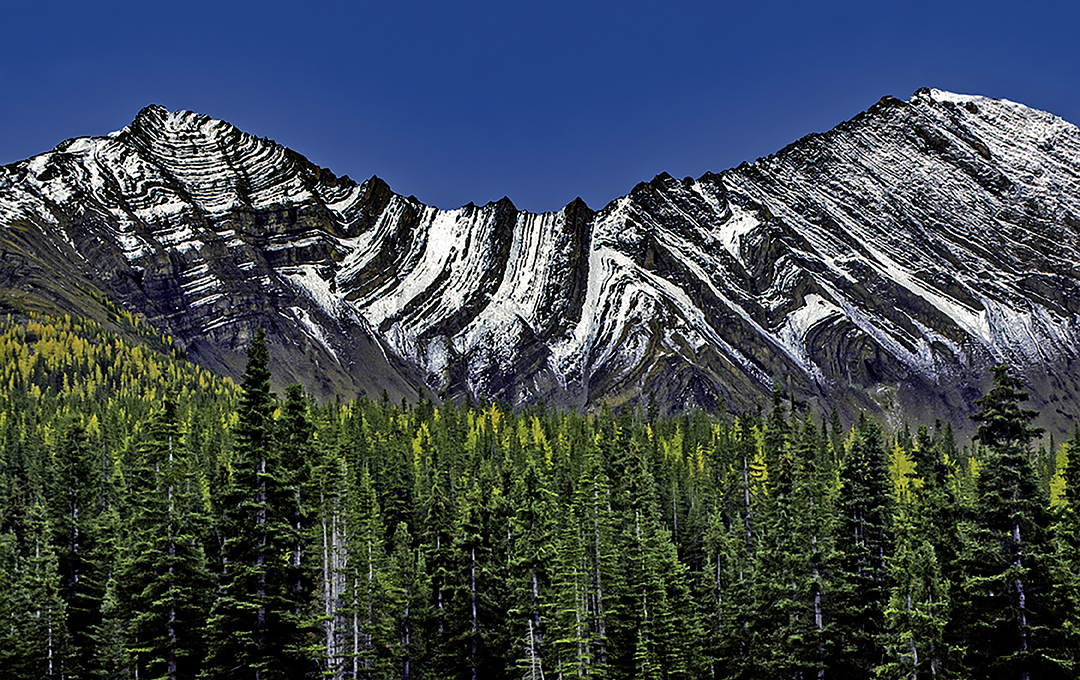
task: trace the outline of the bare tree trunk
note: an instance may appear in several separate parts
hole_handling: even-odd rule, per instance
[[[599,647],[598,652],[600,665],[606,665],[606,631],[601,563],[602,563],[599,509],[599,498],[598,491],[594,485],[594,514],[593,518],[594,540],[594,577],[595,599],[594,605],[596,632],[599,640]]]
[[[530,622],[530,641],[534,640],[537,649],[542,649],[543,639],[541,631],[541,617],[539,601],[539,585],[536,565],[534,565],[531,571],[532,595],[532,619]]]
[[[813,570],[813,574],[815,586],[814,601],[814,615],[815,627],[818,637],[818,648],[819,666],[817,676],[819,680],[823,680],[825,676],[825,652],[823,642],[824,619],[822,601],[822,595],[820,587],[820,572],[817,564],[814,564]],[[814,540],[816,543],[816,536]]]
[[[47,633],[47,665],[49,677],[52,677],[54,673],[53,664],[53,648],[52,621],[51,608],[49,608],[46,613]]]
[[[406,601],[404,613],[403,630],[403,644],[405,653],[404,657],[403,676],[404,680],[410,680],[411,676],[411,671],[410,666],[411,662],[410,639],[411,628],[409,599],[411,596],[411,591],[406,588]]]
[[[584,586],[581,582],[580,578],[583,578],[586,572],[583,569],[575,580],[575,634],[577,658],[578,677],[581,677],[581,671],[584,665],[585,653],[583,642],[582,621],[582,613],[587,606],[587,593]]]
[[[267,541],[266,524],[267,520],[266,511],[266,484],[265,480],[266,464],[266,457],[260,457],[258,463],[259,476],[257,482],[257,491],[256,500],[258,508],[257,517],[257,528],[259,532],[259,548],[256,558],[256,568],[258,575],[257,595],[259,602],[259,606],[256,625],[257,631],[255,642],[260,658],[266,645],[265,633],[266,615],[265,601],[266,591],[266,576],[264,568],[268,546]],[[259,680],[260,670],[256,668],[256,680]]]
[[[929,639],[930,663],[930,668],[931,676],[935,678],[937,677],[937,659],[935,646],[933,638]],[[927,601],[929,614],[932,621],[935,617],[933,606],[933,599],[932,595],[928,595]]]
[[[745,537],[747,549],[751,548],[752,536],[751,512],[749,473],[749,460],[744,448],[742,477],[743,475],[744,507],[744,523]]]
[[[909,649],[912,659],[912,671],[911,680],[917,680],[919,659],[917,646],[915,636],[911,635],[908,640],[909,644]],[[912,609],[910,588],[907,590],[906,597],[906,607],[909,617]]]
[[[353,680],[356,680],[359,676],[358,660],[359,654],[359,623],[358,610],[355,605],[355,595],[358,590],[358,579],[354,579],[354,601],[352,623],[352,674]]]
[[[470,570],[471,612],[470,660],[471,666],[471,674],[472,680],[477,680],[478,676],[478,671],[476,663],[478,649],[477,644],[478,610],[476,580],[476,551],[474,545],[470,550],[471,565]]]
[[[348,609],[342,605],[348,589],[347,580],[347,571],[349,567],[348,552],[344,533],[345,527],[339,515],[335,514],[332,524],[331,545],[332,550],[331,559],[333,580],[331,584],[335,623],[335,633],[334,646],[338,667],[338,677],[344,678],[346,672],[344,655],[346,635],[348,634]]]
[[[439,639],[442,641],[445,634],[445,621],[443,595],[443,585],[441,581],[437,585],[437,598],[438,620]],[[441,550],[441,534],[437,531],[435,532],[436,544],[436,552]]]
[[[371,632],[374,622],[374,585],[375,579],[373,546],[371,537],[369,536],[367,542],[368,579],[367,590],[367,617],[365,623],[369,632],[364,634],[365,657],[364,664],[365,671],[370,671],[371,667],[371,652],[373,645]]]
[[[673,531],[672,536],[673,542],[678,543],[678,524],[677,499],[677,483],[674,483],[672,491],[672,501],[673,523]]]
[[[1022,579],[1016,578],[1015,585],[1018,597],[1018,621],[1020,628],[1020,651],[1026,655],[1028,651],[1028,637],[1026,603],[1026,595]],[[1019,574],[1022,568],[1020,545],[1021,541],[1020,527],[1018,523],[1013,524],[1013,536],[1016,546],[1016,550],[1014,563]],[[1029,680],[1029,673],[1026,666],[1021,674],[1021,680]]]
[[[320,506],[323,510],[320,522],[322,545],[322,586],[324,602],[325,632],[325,652],[328,665],[332,670],[335,665],[333,643],[335,622],[333,609],[331,582],[332,584],[330,541],[327,518],[328,510],[324,493],[320,492]]]
[[[168,536],[169,540],[168,551],[169,564],[168,568],[169,580],[169,611],[167,629],[167,635],[169,642],[167,672],[169,680],[176,680],[177,676],[176,650],[177,646],[177,637],[175,625],[176,619],[176,606],[173,576],[176,557],[176,543],[173,528],[174,505],[173,500],[172,467],[174,461],[171,435],[168,446],[168,455],[170,474],[167,490],[168,524]]]

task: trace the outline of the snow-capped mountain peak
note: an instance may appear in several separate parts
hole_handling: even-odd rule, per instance
[[[986,366],[1004,360],[1025,369],[1037,401],[1064,394],[1057,418],[1077,416],[1077,355],[1080,342],[1080,134],[1071,123],[1012,102],[922,88],[906,102],[888,97],[835,129],[801,139],[770,157],[694,180],[660,175],[595,212],[578,199],[558,212],[534,214],[517,210],[509,199],[443,211],[393,193],[377,176],[359,184],[313,165],[294,152],[203,115],[147,106],[128,127],[107,137],[69,140],[50,152],[4,168],[0,181],[0,213],[6,249],[42,271],[54,270],[142,313],[211,366],[236,370],[235,352],[260,322],[278,332],[283,371],[317,388],[414,394],[421,386],[442,395],[587,407],[653,394],[670,409],[723,402],[734,409],[765,399],[777,385],[812,403],[919,417],[954,413],[971,404]]]

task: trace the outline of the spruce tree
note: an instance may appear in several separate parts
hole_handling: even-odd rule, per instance
[[[319,654],[324,674],[332,678],[344,678],[348,664],[347,651],[351,646],[348,639],[349,626],[347,599],[348,586],[347,559],[349,469],[346,457],[342,449],[339,429],[341,414],[332,412],[325,430],[321,457],[314,477],[317,482],[317,531],[319,551],[319,582],[318,593],[322,605],[321,614],[323,630],[321,649]]]
[[[492,470],[484,467],[462,497],[460,522],[453,546],[456,553],[456,571],[450,576],[454,587],[447,618],[449,649],[457,655],[458,677],[471,679],[504,677],[507,669],[510,644],[506,604],[509,600],[506,539],[508,520],[503,514],[506,510],[500,503],[501,489],[497,493]]]
[[[377,678],[386,667],[388,660],[384,654],[392,643],[391,634],[388,629],[386,579],[386,552],[383,537],[384,531],[381,515],[372,481],[367,469],[363,467],[351,481],[347,512],[348,524],[346,584],[347,603],[345,608],[349,629],[346,674],[353,678]]]
[[[588,538],[584,522],[585,512],[583,494],[574,492],[569,507],[564,508],[559,529],[552,581],[553,599],[549,640],[555,671],[558,677],[582,679],[593,676],[595,661],[590,632],[589,591],[590,573],[586,559]]]
[[[620,594],[619,556],[615,544],[615,519],[613,515],[610,483],[596,445],[598,437],[587,427],[582,427],[579,467],[569,504],[561,518],[558,558],[553,582],[556,595],[553,638],[557,672],[571,678],[607,678],[612,676],[612,665],[617,652],[610,632],[621,611]]]
[[[977,403],[981,409],[973,418],[979,423],[976,436],[986,456],[978,478],[977,503],[964,556],[965,577],[962,607],[968,648],[966,659],[969,670],[974,677],[1014,678],[1024,680],[1064,677],[1051,641],[1055,624],[1048,564],[1049,551],[1046,502],[1039,494],[1029,444],[1041,431],[1030,424],[1038,413],[1018,406],[1028,396],[1020,391],[1022,384],[1004,364],[993,368],[993,387]]]
[[[88,672],[91,662],[94,626],[100,621],[99,603],[104,584],[99,576],[102,565],[93,558],[102,554],[95,547],[95,520],[101,508],[98,502],[100,477],[96,472],[95,455],[82,418],[76,417],[64,425],[56,453],[57,475],[52,484],[52,501],[56,548],[66,607],[67,621],[74,651],[70,664],[76,673]]]
[[[753,556],[750,605],[743,616],[749,653],[743,664],[742,677],[772,677],[785,678],[814,677],[823,669],[826,653],[826,626],[830,623],[825,610],[828,602],[827,569],[831,562],[829,512],[831,505],[832,470],[825,457],[826,446],[809,417],[804,420],[801,428],[795,429],[782,414],[783,407],[777,402],[767,421],[763,440],[766,477],[756,502],[759,536]]]
[[[1064,503],[1058,508],[1054,526],[1056,554],[1055,559],[1054,599],[1061,607],[1060,643],[1063,651],[1059,656],[1063,670],[1075,676],[1080,669],[1080,425],[1075,425],[1072,438],[1065,444],[1066,458],[1062,476],[1064,480]]]
[[[70,677],[75,674],[74,651],[68,625],[67,605],[63,597],[63,583],[60,561],[51,541],[52,528],[45,507],[36,501],[29,509],[26,520],[23,546],[12,585],[13,618],[15,645],[8,670],[13,677],[28,680],[39,678],[50,680]]]
[[[430,476],[419,476],[418,485],[428,481],[418,494],[422,499],[425,512],[423,525],[424,535],[425,561],[430,582],[431,612],[426,638],[430,641],[430,660],[433,676],[446,678],[452,677],[461,657],[452,641],[452,610],[458,584],[456,580],[461,558],[454,544],[454,537],[458,533],[459,518],[453,504],[449,470],[431,454],[424,457]],[[417,448],[421,455],[429,452],[430,437],[425,423],[419,429]]]
[[[902,502],[895,527],[896,547],[889,561],[893,582],[888,604],[884,612],[887,630],[883,638],[885,661],[878,669],[879,677],[901,679],[923,677],[952,677],[954,669],[948,664],[951,655],[946,637],[951,612],[950,587],[942,572],[931,537],[933,526],[925,514],[925,505],[920,500],[923,494],[916,494],[915,500]]]
[[[515,509],[512,526],[510,568],[512,604],[509,613],[515,662],[522,676],[528,678],[541,678],[551,655],[547,654],[548,630],[550,621],[551,595],[549,591],[554,566],[555,550],[555,499],[551,491],[544,455],[537,437],[533,437],[532,445],[526,447],[524,469],[519,472],[510,497],[511,508]]]
[[[429,657],[424,630],[430,616],[430,587],[425,570],[423,552],[414,545],[406,522],[399,522],[391,541],[391,553],[387,564],[386,587],[388,606],[390,661],[389,676],[403,680],[414,680],[431,677],[426,662]]]
[[[616,581],[620,602],[613,638],[618,646],[619,656],[614,659],[613,677],[640,678],[644,677],[685,678],[696,677],[702,660],[702,642],[696,608],[691,595],[688,568],[679,561],[670,532],[660,522],[661,514],[656,502],[656,485],[638,439],[634,437],[622,441],[623,453],[620,463],[622,473],[617,487],[615,509],[619,514],[621,529],[617,542],[620,558],[620,578]],[[632,427],[624,422],[619,429]]]
[[[308,639],[315,628],[314,619],[316,614],[309,601],[314,590],[315,570],[312,565],[312,540],[314,529],[315,492],[313,487],[312,472],[317,463],[315,433],[309,399],[301,386],[294,384],[287,388],[280,420],[277,426],[279,447],[278,459],[280,470],[278,476],[286,494],[291,493],[291,499],[281,509],[283,519],[291,525],[292,546],[287,546],[288,566],[287,570],[289,597],[293,604],[294,620]],[[296,652],[309,658],[317,655],[320,646],[312,640]]]
[[[299,541],[293,520],[297,516],[295,492],[288,485],[287,468],[281,463],[275,420],[276,398],[270,387],[269,355],[263,330],[259,328],[249,349],[235,434],[236,441],[222,502],[222,571],[218,576],[218,589],[210,614],[209,654],[203,671],[204,677],[267,680],[302,677],[309,672],[309,661],[305,656],[307,630],[297,612],[303,610],[311,594],[294,592],[296,580],[291,554]]]
[[[172,680],[195,677],[206,653],[203,636],[210,579],[201,543],[203,516],[181,440],[182,435],[175,398],[168,394],[160,412],[156,414],[140,446],[139,466],[134,472],[136,506],[130,549],[112,586],[121,586],[119,594],[113,594],[130,613],[127,650],[133,672],[139,676]]]
[[[885,441],[879,425],[861,416],[840,469],[841,488],[837,506],[836,565],[833,581],[836,585],[833,607],[832,651],[828,665],[830,673],[842,677],[868,677],[882,661],[882,638],[885,628],[884,613],[892,583],[888,564],[892,543],[892,500],[886,462]]]

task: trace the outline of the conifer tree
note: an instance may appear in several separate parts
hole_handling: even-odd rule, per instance
[[[987,455],[978,479],[977,506],[964,556],[965,578],[962,603],[967,645],[967,663],[972,676],[1026,679],[1064,677],[1051,641],[1055,622],[1048,568],[1048,543],[1045,501],[1039,494],[1031,458],[1030,443],[1041,431],[1030,424],[1037,414],[1018,405],[1028,397],[1020,389],[1023,385],[1004,364],[993,368],[993,387],[977,403],[981,409],[973,418],[979,423],[976,437]]]
[[[840,470],[841,489],[838,501],[836,542],[837,560],[834,581],[837,585],[833,602],[834,627],[831,637],[834,647],[829,664],[829,673],[841,677],[867,677],[882,661],[881,641],[884,630],[884,613],[891,585],[891,575],[887,566],[892,544],[892,501],[885,457],[885,445],[880,426],[862,416],[852,436]]]
[[[553,587],[556,599],[553,606],[551,639],[556,673],[568,678],[611,678],[615,650],[610,634],[612,622],[620,615],[618,557],[614,543],[615,530],[611,507],[610,483],[596,445],[598,437],[583,423],[579,423],[580,446],[577,475],[573,485],[570,501],[561,515]]]
[[[751,602],[744,615],[746,635],[750,649],[743,672],[746,677],[815,677],[823,668],[826,651],[826,572],[831,560],[830,526],[826,518],[830,508],[831,467],[825,459],[826,445],[808,417],[797,430],[784,416],[782,404],[777,400],[767,422],[763,442],[766,464],[764,485],[756,503],[760,536],[754,555]]]
[[[175,398],[168,394],[163,402],[162,410],[156,414],[140,447],[139,467],[135,474],[136,508],[130,550],[113,585],[121,585],[120,604],[131,613],[127,650],[133,672],[140,677],[164,678],[168,680],[195,677],[206,653],[203,637],[209,577],[200,538],[203,518],[187,464],[188,459],[181,442],[182,435]]]
[[[523,677],[540,679],[544,674],[543,669],[549,662],[547,647],[550,618],[550,583],[554,569],[555,543],[555,499],[551,491],[542,446],[542,439],[536,426],[530,444],[526,447],[524,469],[520,471],[510,497],[510,504],[514,511],[512,527],[510,567],[512,605],[509,612],[516,664]]]
[[[306,592],[299,597],[292,588],[296,581],[291,553],[299,541],[293,521],[297,514],[295,493],[287,484],[287,471],[281,463],[274,417],[276,398],[270,387],[269,355],[263,330],[259,328],[249,349],[236,428],[236,441],[229,477],[222,499],[222,572],[218,576],[218,591],[210,612],[209,654],[203,672],[206,677],[266,680],[301,677],[309,671],[303,622],[297,615],[311,598]]]
[[[457,555],[457,570],[451,578],[455,586],[448,618],[450,650],[456,650],[460,678],[501,678],[506,670],[511,640],[507,635],[507,612],[505,604],[508,600],[506,558],[507,517],[502,516],[506,509],[499,503],[501,491],[496,491],[493,472],[485,466],[463,496],[460,522],[454,544]]]
[[[0,667],[13,669],[16,662],[15,648],[18,641],[16,623],[19,612],[13,594],[18,562],[18,540],[10,526],[1,526],[0,531],[0,592],[7,596],[0,598]],[[4,514],[6,518],[8,508],[4,507]]]
[[[704,539],[707,558],[702,581],[704,594],[698,598],[702,602],[705,642],[709,651],[706,659],[710,668],[709,678],[738,677],[746,659],[744,627],[745,615],[749,607],[747,586],[744,580],[747,573],[744,538],[741,525],[727,526],[721,512],[714,512]]]
[[[942,572],[930,534],[933,530],[932,520],[924,514],[923,493],[915,493],[915,499],[901,502],[895,528],[896,546],[890,561],[893,585],[885,612],[887,631],[883,638],[885,661],[877,670],[880,677],[900,679],[924,677],[936,678],[953,676],[954,669],[949,663],[951,655],[946,635],[951,613],[950,587]]]
[[[460,657],[457,648],[452,643],[452,629],[451,612],[456,591],[460,558],[453,541],[458,531],[459,519],[453,504],[450,481],[450,471],[432,455],[423,456],[429,475],[418,475],[418,484],[428,482],[419,494],[425,509],[424,534],[425,560],[430,581],[431,616],[426,637],[430,642],[430,649],[432,672],[437,677],[452,677]],[[430,436],[423,436],[427,429],[426,425],[420,425],[417,443],[422,456],[430,444]]]
[[[314,525],[315,494],[313,489],[312,472],[317,462],[315,451],[315,427],[312,419],[309,399],[301,386],[294,384],[287,388],[278,428],[280,477],[285,493],[291,492],[292,497],[283,510],[283,519],[291,525],[292,545],[287,547],[289,564],[287,572],[295,622],[305,633],[305,638],[312,632],[314,611],[309,604],[314,587],[315,571],[311,563],[312,540]],[[320,645],[310,642],[296,653],[310,658],[316,655]]]
[[[570,506],[564,509],[559,529],[552,582],[553,600],[549,638],[555,671],[559,677],[580,679],[593,676],[595,669],[594,651],[591,639],[589,572],[586,556],[588,538],[584,521],[585,510],[582,493],[574,492]]]
[[[15,645],[9,667],[12,677],[28,680],[38,678],[50,680],[70,677],[75,673],[74,652],[68,626],[67,604],[62,596],[63,590],[59,559],[51,541],[52,528],[45,507],[36,501],[28,510],[24,527],[25,540],[13,580],[11,594]]]
[[[1059,655],[1062,670],[1075,676],[1080,669],[1080,425],[1074,425],[1073,437],[1065,445],[1065,465],[1062,474],[1064,482],[1064,502],[1057,510],[1054,527],[1056,553],[1055,558],[1054,599],[1061,607],[1060,641],[1063,652]]]
[[[345,611],[350,618],[348,678],[377,678],[385,668],[387,660],[383,653],[391,642],[391,635],[387,627],[386,556],[381,515],[371,477],[365,467],[350,482],[350,497],[348,501],[347,586],[348,603]]]
[[[795,490],[797,461],[793,458],[788,437],[789,427],[781,392],[775,391],[773,397],[773,407],[767,417],[760,441],[761,483],[754,496],[757,536],[751,564],[751,581],[750,606],[744,613],[746,641],[750,651],[743,670],[750,677],[767,676],[781,678],[791,678],[801,660],[790,645],[795,633],[793,627],[803,610],[798,591],[800,557],[795,534]]]
[[[351,626],[347,614],[348,568],[347,551],[348,522],[347,501],[349,494],[349,467],[340,443],[341,437],[338,427],[341,414],[335,411],[329,415],[329,423],[324,434],[322,454],[316,471],[318,506],[319,577],[320,581],[319,594],[322,606],[323,641],[319,655],[325,675],[337,679],[344,678],[348,664],[347,651],[351,647],[347,637]]]
[[[691,596],[688,568],[678,560],[670,532],[659,522],[661,515],[655,499],[656,489],[652,475],[637,439],[622,442],[624,452],[620,466],[622,473],[617,490],[616,510],[620,515],[621,530],[618,544],[621,564],[621,578],[615,583],[620,592],[621,605],[614,638],[621,649],[614,668],[613,677],[651,677],[684,678],[695,677],[701,661],[702,648],[696,610]]]
[[[387,580],[388,613],[391,638],[389,644],[391,648],[389,676],[403,680],[412,680],[430,677],[427,665],[427,641],[424,635],[425,626],[430,617],[430,588],[425,569],[423,552],[414,546],[407,524],[399,522],[391,541],[391,551],[387,567]]]
[[[78,417],[64,424],[56,455],[57,475],[52,484],[53,525],[56,532],[55,544],[66,606],[67,624],[72,640],[73,655],[70,663],[75,673],[88,672],[92,650],[93,629],[99,619],[98,603],[101,593],[96,586],[103,585],[94,570],[101,567],[94,560],[94,521],[100,508],[97,502],[99,488],[93,451],[84,425]]]

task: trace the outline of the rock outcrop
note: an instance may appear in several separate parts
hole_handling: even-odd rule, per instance
[[[0,284],[10,307],[32,300],[76,313],[100,297],[142,314],[206,366],[236,375],[244,363],[241,351],[258,323],[269,329],[280,382],[300,381],[320,395],[388,392],[396,399],[425,389],[441,396],[590,408],[653,396],[667,410],[723,404],[736,410],[767,399],[776,385],[823,410],[834,406],[848,416],[863,408],[894,418],[965,418],[982,389],[986,367],[1003,360],[1021,369],[1048,424],[1060,428],[1080,414],[1080,130],[1057,117],[1007,101],[921,90],[907,102],[888,97],[829,132],[807,136],[768,158],[693,180],[660,175],[595,212],[579,200],[552,214],[517,211],[510,200],[443,211],[395,193],[376,176],[359,184],[315,166],[293,151],[202,115],[147,107],[130,126],[107,137],[68,140],[48,153],[5,167],[0,175]]]

